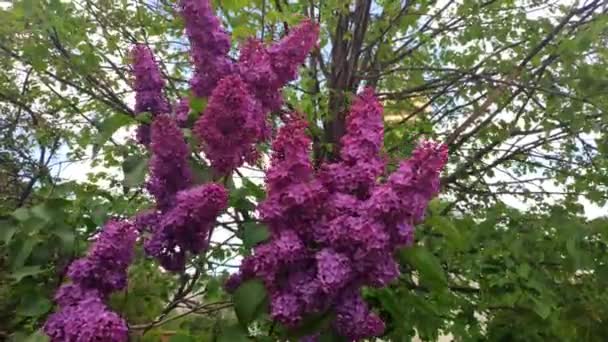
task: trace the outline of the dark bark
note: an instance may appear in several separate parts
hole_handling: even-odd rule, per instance
[[[368,26],[371,4],[371,0],[356,0],[354,12],[339,11],[335,32],[332,36],[331,68],[328,80],[329,97],[328,102],[328,118],[324,124],[324,130],[325,142],[331,144],[332,150],[325,157],[330,160],[335,159],[339,149],[339,141],[345,131],[345,118],[349,100],[348,95],[356,90],[359,80],[356,76],[366,31]]]

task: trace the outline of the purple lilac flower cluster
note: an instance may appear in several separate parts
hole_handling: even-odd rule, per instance
[[[195,187],[189,163],[190,151],[180,128],[187,127],[190,108],[189,98],[182,98],[174,106],[173,115],[162,93],[164,82],[150,50],[140,44],[133,49],[136,98],[135,112],[150,111],[153,115],[152,126],[143,125],[138,130],[138,139],[151,148],[150,177],[146,187],[155,199],[155,208],[137,215],[134,222],[137,229],[147,233],[144,248],[147,254],[158,259],[161,265],[169,271],[182,271],[185,267],[187,253],[198,254],[206,248],[214,220],[227,205],[227,192],[222,186],[212,183]],[[191,86],[192,93],[199,97],[211,96],[207,112],[196,125],[195,132],[208,137],[204,149],[215,168],[228,171],[232,169],[231,165],[242,164],[245,158],[252,160],[255,143],[265,134],[265,119],[260,111],[258,102],[249,95],[248,87],[240,79],[233,62],[227,55],[230,48],[230,37],[222,28],[219,20],[214,14],[208,0],[182,0],[180,6],[186,25],[186,34],[191,42],[191,53],[194,70]],[[145,133],[145,139],[140,139],[140,132]]]
[[[77,341],[81,342],[94,341],[108,341],[119,342],[128,340],[128,330],[126,322],[117,314],[111,311],[104,303],[111,292],[123,289],[127,286],[127,269],[133,258],[133,248],[138,234],[131,223],[123,221],[112,220],[107,223],[97,239],[90,248],[87,256],[75,261],[69,266],[67,274],[72,282],[61,286],[56,294],[55,299],[60,308],[57,312],[50,315],[44,326],[44,330],[52,342]]]
[[[364,90],[354,102],[346,119],[347,132],[341,139],[340,161],[335,163],[323,165],[320,176],[327,188],[333,193],[342,193],[355,196],[359,199],[367,199],[370,191],[376,184],[376,179],[384,172],[385,160],[380,156],[383,140],[383,109],[380,104],[375,98],[373,90],[369,88]]]
[[[209,97],[217,84],[223,77],[232,73],[234,66],[232,61],[227,55],[231,47],[230,36],[223,28],[219,18],[215,15],[209,0],[183,0],[180,2],[181,8],[181,14],[185,22],[186,30],[186,34],[189,39],[191,46],[190,52],[194,66],[194,75],[191,81],[191,87],[194,94],[199,97]]]
[[[238,65],[238,72],[249,86],[251,91],[260,102],[265,112],[276,110],[282,105],[281,88],[291,81],[296,80],[298,67],[304,62],[308,54],[316,45],[319,34],[319,26],[309,20],[305,20],[290,31],[284,38],[269,46],[265,46],[261,41],[254,39],[248,40],[241,49]]]
[[[148,190],[155,198],[156,206],[154,210],[142,213],[136,217],[136,226],[141,230],[146,230],[151,233],[143,245],[147,254],[156,258],[164,268],[170,271],[182,271],[185,266],[187,253],[197,254],[206,248],[216,218],[227,205],[227,192],[221,185],[210,183],[193,187],[192,174],[188,161],[190,152],[175,118],[167,115],[158,115],[152,123],[151,145],[150,178],[147,185]]]
[[[270,133],[266,118],[268,113],[280,109],[282,103],[281,88],[297,77],[297,69],[315,45],[319,34],[319,26],[307,19],[276,44],[267,46],[258,40],[251,39],[242,46],[238,61],[232,60],[228,55],[231,45],[230,37],[215,14],[209,0],[181,0],[180,11],[185,21],[186,33],[191,45],[190,53],[195,72],[189,82],[193,96],[207,98],[209,104],[196,123],[194,131],[200,140],[202,149],[215,171],[221,174],[229,173],[246,162],[253,163],[258,157],[256,143],[269,139]],[[136,93],[135,113],[150,112],[154,116],[171,113],[171,108],[163,93],[164,81],[150,49],[143,45],[136,45],[133,50],[134,89]],[[184,97],[174,104],[174,115],[179,127],[188,125],[189,99]],[[137,140],[147,146],[150,142],[150,125],[142,124],[137,129]]]
[[[242,165],[244,161],[252,162],[256,159],[255,143],[260,140],[266,129],[266,122],[259,103],[249,92],[247,86],[239,76],[231,75],[222,79],[214,90],[203,115],[195,124],[194,131],[204,142],[202,148],[214,169],[223,174],[228,174],[237,166]]]
[[[138,44],[132,50],[134,82],[133,87],[135,91],[135,111],[136,115],[145,112],[149,112],[154,116],[169,113],[170,109],[169,103],[163,93],[165,83],[151,51],[148,47],[142,44]],[[142,144],[147,146],[150,142],[150,127],[146,124],[141,124],[137,130],[137,141]]]
[[[226,285],[228,291],[236,289],[242,281],[252,278],[262,279],[270,296],[271,317],[289,327],[297,326],[304,316],[329,312],[336,314],[333,325],[338,334],[350,340],[357,340],[382,334],[384,327],[382,320],[368,308],[360,293],[362,286],[383,287],[398,277],[399,270],[393,256],[396,249],[412,242],[413,225],[423,219],[424,212],[429,201],[439,191],[439,174],[448,159],[445,146],[429,142],[422,142],[408,160],[402,162],[397,170],[383,183],[378,182],[384,171],[384,161],[380,154],[383,141],[382,108],[371,89],[366,89],[354,102],[347,120],[347,132],[341,141],[340,160],[332,164],[324,165],[315,173],[310,162],[310,141],[305,132],[306,124],[300,120],[290,121],[282,128],[273,144],[271,166],[267,173],[267,198],[259,207],[260,216],[272,231],[270,240],[254,248],[253,254],[244,260],[238,274],[232,277]]]
[[[215,219],[227,205],[227,193],[223,186],[213,183],[209,183],[181,191],[176,194],[174,206],[162,215],[157,216],[157,220],[153,226],[153,235],[145,241],[144,247],[147,254],[157,258],[162,266],[169,271],[183,271],[186,261],[186,253],[198,254],[207,247]]]
[[[278,42],[270,46],[266,46],[260,41],[252,39],[242,46],[239,61],[234,61],[228,57],[230,46],[230,37],[222,27],[219,19],[215,16],[209,0],[181,0],[181,10],[191,47],[190,51],[195,70],[191,83],[193,94],[199,97],[209,97],[208,105],[195,125],[195,132],[201,142],[201,146],[215,171],[221,174],[229,173],[246,162],[254,162],[257,158],[256,143],[267,139],[270,135],[266,117],[270,111],[278,110],[282,103],[281,90],[283,86],[297,77],[297,69],[315,45],[318,37],[319,29],[317,25],[308,20],[291,30],[289,34]],[[181,110],[177,116],[183,117],[185,111]]]
[[[150,148],[151,154],[150,167],[150,179],[147,185],[148,191],[155,197],[157,208],[161,211],[166,211],[174,204],[174,198],[178,191],[188,188],[192,183],[192,174],[188,162],[190,152],[181,130],[174,119],[167,115],[160,115],[153,120],[151,131],[151,141]]]

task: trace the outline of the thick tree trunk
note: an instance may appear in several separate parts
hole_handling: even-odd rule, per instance
[[[325,159],[334,160],[338,155],[340,138],[345,134],[345,119],[349,102],[349,94],[357,90],[359,81],[356,76],[365,33],[367,29],[371,5],[371,0],[357,0],[354,11],[339,12],[336,28],[332,40],[332,44],[330,74],[328,78],[329,97],[328,102],[328,118],[324,124],[324,141],[332,146],[331,151],[326,151]]]

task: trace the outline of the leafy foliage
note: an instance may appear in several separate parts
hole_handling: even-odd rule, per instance
[[[285,111],[294,108],[306,114],[314,142],[315,163],[335,157],[344,127],[344,109],[349,107],[350,94],[362,84],[376,86],[385,106],[385,153],[391,164],[409,154],[422,135],[450,143],[450,164],[442,179],[443,191],[416,232],[416,246],[399,253],[403,276],[386,290],[367,289],[366,297],[389,323],[385,340],[406,341],[416,336],[429,341],[449,333],[459,340],[569,341],[606,340],[606,268],[607,220],[586,218],[582,203],[604,206],[608,197],[608,102],[604,93],[608,83],[606,13],[603,1],[539,1],[535,0],[447,1],[340,0],[304,1],[215,1],[234,39],[233,48],[251,34],[269,41],[281,37],[305,15],[321,23],[321,44],[302,67],[299,78],[284,91]],[[171,101],[188,96],[189,62],[182,34],[183,22],[174,10],[175,1],[52,1],[24,0],[0,8],[0,161],[0,338],[34,342],[44,338],[35,333],[53,308],[52,294],[63,281],[65,266],[82,254],[107,217],[129,217],[152,204],[143,190],[148,154],[131,140],[136,122],[132,117],[128,51],[133,42],[144,42],[157,51]],[[140,252],[130,271],[129,289],[112,297],[112,307],[129,320],[134,340],[276,340],[285,332],[256,313],[264,295],[251,289],[233,303],[238,314],[231,312],[232,303],[219,285],[251,247],[267,238],[267,230],[257,222],[254,206],[266,197],[260,182],[262,164],[225,179],[231,189],[229,209],[207,254],[189,260],[190,272],[178,275],[163,274]],[[197,185],[213,177],[202,157],[192,155]],[[191,99],[190,122],[206,104],[206,99]],[[183,130],[190,143],[195,144],[192,134]],[[247,322],[248,329],[241,328],[238,317]],[[273,113],[272,124],[283,113]]]

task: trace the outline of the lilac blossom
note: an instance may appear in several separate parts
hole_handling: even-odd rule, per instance
[[[138,44],[132,49],[133,69],[134,81],[133,88],[135,91],[135,111],[136,115],[144,112],[148,112],[155,116],[161,114],[165,114],[170,112],[169,104],[163,93],[163,89],[165,85],[162,75],[155,61],[151,50],[146,46],[142,44]],[[150,127],[146,124],[141,124],[137,130],[137,141],[147,146],[150,142]]]
[[[234,67],[232,61],[228,58],[227,54],[230,49],[230,35],[222,28],[220,20],[215,14],[209,0],[181,0],[181,13],[185,22],[186,34],[190,41],[190,52],[194,68],[194,75],[190,82],[192,90],[197,97],[208,97],[221,79],[225,76],[231,74]]]
[[[227,204],[227,193],[223,186],[211,183],[180,191],[175,197],[175,203],[173,207],[161,216],[159,223],[154,229],[150,238],[145,241],[144,247],[147,254],[158,258],[162,266],[169,271],[180,271],[184,269],[186,253],[198,254],[207,247],[210,235],[217,216],[224,210]]]
[[[268,139],[270,132],[267,121],[268,112],[279,110],[282,104],[281,88],[297,77],[297,68],[304,62],[307,55],[316,43],[319,31],[318,25],[308,21],[303,22],[280,41],[267,47],[260,41],[250,40],[242,46],[240,57],[236,64],[225,56],[230,47],[229,37],[221,27],[219,20],[213,13],[208,1],[183,0],[182,4],[187,33],[191,42],[191,50],[195,67],[195,74],[191,82],[194,94],[199,97],[209,97],[208,106],[196,124],[195,131],[202,143],[202,148],[214,169],[221,174],[227,174],[246,162],[253,163],[259,156],[256,150],[256,144]]]
[[[439,174],[447,161],[447,147],[441,144],[425,141],[416,148],[409,159],[402,162],[397,170],[391,174],[386,183],[376,188],[365,205],[369,215],[385,223],[395,244],[400,245],[411,243],[414,225],[422,221],[429,201],[439,192]]]
[[[381,154],[383,138],[382,108],[370,88],[366,89],[354,102],[347,118],[347,131],[341,141],[340,159],[315,173],[310,160],[310,140],[306,135],[306,123],[300,120],[289,120],[280,130],[272,145],[271,164],[266,177],[267,197],[258,207],[261,219],[271,229],[270,239],[254,248],[252,255],[245,258],[238,273],[229,279],[226,288],[232,292],[244,281],[251,278],[262,278],[270,297],[270,316],[289,327],[297,327],[304,317],[333,310],[336,314],[333,326],[338,334],[352,341],[382,335],[385,325],[367,306],[360,294],[362,286],[385,287],[399,276],[399,266],[393,256],[396,249],[413,242],[414,225],[422,220],[426,207],[439,188],[439,173],[447,161],[446,146],[429,142],[422,142],[409,159],[401,163],[398,169],[388,177],[384,177],[384,160]]]
[[[242,46],[238,66],[238,71],[250,87],[251,91],[261,103],[265,112],[278,110],[282,104],[281,88],[291,81],[296,80],[298,67],[305,62],[307,55],[316,45],[319,33],[319,26],[309,20],[305,20],[293,29],[281,40],[267,47],[260,40],[251,39]]]
[[[311,141],[306,134],[306,123],[296,115],[285,126],[281,128],[272,146],[271,165],[266,174],[267,198],[259,207],[259,211],[262,218],[269,226],[271,230],[277,232],[287,229],[295,229],[303,239],[310,239],[310,222],[318,216],[327,192],[320,182],[313,177],[313,168],[309,158],[311,150]]]
[[[350,281],[352,276],[351,264],[352,262],[348,256],[337,252],[329,248],[326,248],[316,253],[315,257],[317,264],[317,276],[321,289],[326,293],[332,293],[332,292],[340,289]]]
[[[354,101],[346,120],[346,133],[341,140],[340,161],[332,164],[324,164],[320,177],[330,190],[354,195],[362,199],[367,198],[377,179],[384,172],[384,160],[380,155],[383,143],[383,110],[372,89],[367,87]]]
[[[278,42],[270,46],[268,50],[272,63],[272,67],[277,76],[280,83],[285,84],[297,78],[298,67],[304,62],[307,55],[317,44],[319,33],[319,25],[309,20],[305,20],[297,26],[292,28],[288,34]]]
[[[106,305],[102,303],[99,297],[89,297],[73,305],[63,306],[59,311],[54,313],[49,316],[44,326],[43,330],[50,338],[50,342],[64,342],[68,341],[89,342],[107,341],[116,342],[124,342],[128,341],[128,329],[126,321],[117,314],[111,311]]]
[[[85,289],[97,289],[101,294],[106,295],[113,291],[124,289],[127,284],[127,269],[133,258],[133,249],[137,234],[132,224],[122,221],[111,220],[107,223],[97,239],[93,244],[85,257],[75,261],[69,266],[67,274],[73,282]]]
[[[150,169],[150,179],[147,185],[149,192],[155,197],[157,208],[163,212],[172,206],[174,197],[178,191],[185,189],[191,185],[192,181],[192,176],[190,168],[188,164],[188,158],[190,153],[181,131],[173,118],[167,115],[162,115],[155,118],[152,124],[152,135]]]
[[[250,90],[261,103],[265,112],[279,109],[282,104],[282,99],[280,89],[283,85],[272,67],[272,59],[266,47],[261,41],[254,39],[249,39],[241,48],[238,64],[239,72],[242,78],[247,84]]]
[[[247,161],[251,162],[257,159],[257,152],[254,144],[259,141],[266,130],[266,120],[262,112],[260,105],[250,93],[244,81],[236,74],[222,79],[213,91],[203,115],[196,122],[194,131],[201,141],[202,148],[214,169],[221,174],[229,173]]]
[[[334,324],[336,329],[339,334],[351,340],[357,341],[368,337],[379,336],[384,332],[384,324],[378,316],[369,310],[368,306],[360,295],[356,291],[352,290],[344,293],[338,301],[336,305],[336,318]]]
[[[289,326],[295,326],[301,320],[302,310],[300,301],[296,295],[289,293],[284,293],[276,292],[271,294],[271,301],[270,305],[271,309],[270,313],[273,318]]]
[[[86,256],[73,262],[69,267],[67,274],[71,282],[61,286],[55,295],[55,299],[60,309],[49,316],[44,326],[44,330],[52,342],[77,341],[90,342],[99,341],[126,342],[128,338],[128,330],[126,321],[117,314],[113,312],[102,302],[108,298],[111,292],[123,289],[127,286],[127,269],[134,256],[133,248],[137,237],[137,233],[133,225],[125,221],[111,220],[106,224],[96,240],[91,246]]]

